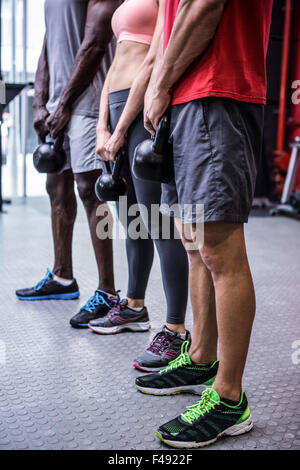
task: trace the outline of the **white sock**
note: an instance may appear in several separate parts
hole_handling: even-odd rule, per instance
[[[131,307],[129,306],[130,309],[135,311],[139,312],[145,307],[139,308]]]
[[[62,285],[66,286],[70,285],[73,281],[74,280],[66,281],[59,279],[55,274],[54,276],[54,280]]]
[[[184,333],[179,333],[180,336],[182,340],[185,340],[186,338],[186,332]]]
[[[177,333],[183,341],[184,340],[186,339],[186,330],[185,333]],[[170,331],[174,333],[174,331],[169,329],[168,327],[164,327],[169,331]]]

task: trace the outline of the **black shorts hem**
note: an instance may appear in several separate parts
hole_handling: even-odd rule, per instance
[[[160,209],[160,212],[164,215],[171,217],[176,217],[181,219],[182,224],[202,223],[213,222],[222,222],[243,223],[247,223],[249,218],[249,214],[236,214],[220,212],[215,212],[210,215],[204,215],[204,220],[197,220],[197,217],[195,216],[191,219],[187,221],[182,219],[182,217],[177,214],[175,215],[173,211],[168,211],[165,207]]]

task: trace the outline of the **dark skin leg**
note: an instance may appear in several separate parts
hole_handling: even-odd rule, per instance
[[[113,264],[113,256],[112,239],[108,238],[103,240],[99,239],[96,233],[97,224],[101,221],[102,217],[98,217],[96,213],[100,203],[95,194],[95,182],[101,173],[101,169],[87,172],[74,174],[78,189],[79,195],[84,205],[88,220],[92,241],[97,263],[99,275],[99,284],[98,288],[115,295]]]
[[[73,229],[77,211],[76,197],[74,191],[74,178],[71,170],[67,170],[60,174],[47,174],[46,188],[50,199],[51,209],[52,230],[54,247],[54,254],[55,258],[53,272],[58,276],[62,278],[69,279],[73,279],[72,256],[72,245]]]

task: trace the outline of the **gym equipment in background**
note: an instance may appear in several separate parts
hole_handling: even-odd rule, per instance
[[[33,153],[33,163],[36,169],[40,173],[57,173],[62,170],[66,162],[66,154],[63,148],[64,134],[62,130],[55,140],[48,140],[44,139],[36,148]]]
[[[293,192],[294,187],[299,165],[300,149],[300,136],[296,137],[295,141],[290,144],[292,151],[288,168],[288,170],[281,198],[281,203],[270,210],[270,215],[284,214],[293,216],[300,217],[300,196],[299,192]]]
[[[126,195],[127,191],[127,183],[125,179],[119,176],[120,174],[123,162],[123,156],[120,152],[116,157],[113,168],[112,173],[111,170],[110,163],[105,161],[105,165],[107,172],[102,174],[97,180],[95,186],[95,190],[97,197],[101,202],[112,201],[118,201],[120,196]]]
[[[164,115],[160,121],[155,136],[142,142],[136,147],[133,161],[132,170],[133,173],[136,178],[153,181],[164,183],[169,183],[174,177],[173,156],[172,147],[169,141],[169,119],[167,115]]]

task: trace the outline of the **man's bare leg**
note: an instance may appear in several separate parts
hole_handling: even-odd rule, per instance
[[[213,387],[221,397],[236,401],[240,399],[242,384],[242,377],[247,356],[253,320],[255,313],[255,297],[254,288],[246,251],[243,225],[236,223],[214,222],[205,224],[205,241],[203,246],[200,250],[201,257],[207,268],[211,273],[215,290],[216,308],[220,350],[220,360],[219,369]],[[201,349],[201,340],[198,345],[194,344],[195,349]],[[200,333],[205,335],[205,330]]]
[[[191,227],[186,226],[184,231],[180,219],[176,219],[176,225],[177,229],[181,235],[182,241],[187,251],[189,259],[189,278],[190,294],[193,313],[193,329],[192,342],[189,351],[189,355],[192,361],[204,364],[209,364],[213,362],[217,359],[217,342],[218,336],[216,319],[215,298],[214,288],[211,274],[203,262],[198,247],[192,241]]]

